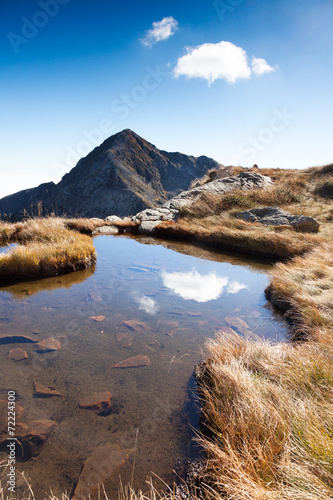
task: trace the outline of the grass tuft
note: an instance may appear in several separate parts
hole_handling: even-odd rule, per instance
[[[37,277],[53,276],[84,269],[96,262],[96,254],[92,239],[88,236],[68,229],[67,220],[55,218],[38,219],[30,219],[24,223],[12,224],[9,228],[7,223],[0,224],[0,235],[5,231],[7,236],[3,241],[18,243],[13,249],[0,255],[0,282],[5,283]],[[86,225],[78,223],[80,230]]]

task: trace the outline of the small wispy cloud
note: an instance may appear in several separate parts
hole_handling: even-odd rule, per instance
[[[259,58],[257,58],[253,56],[252,59],[252,70],[255,75],[259,76],[270,72],[275,71],[275,69],[268,64],[265,59]]]
[[[174,72],[174,77],[185,76],[188,78],[204,78],[210,86],[215,80],[222,79],[226,80],[229,84],[233,84],[238,80],[251,78],[252,73],[257,76],[275,70],[263,59],[252,57],[252,67],[249,66],[247,54],[245,50],[228,41],[222,41],[216,44],[208,43],[192,48],[187,48],[187,53],[178,59]]]
[[[164,17],[161,21],[153,22],[151,29],[147,30],[145,36],[141,41],[143,45],[150,47],[156,43],[161,41],[166,40],[173,35],[174,35],[178,28],[178,21],[171,16],[169,17]]]

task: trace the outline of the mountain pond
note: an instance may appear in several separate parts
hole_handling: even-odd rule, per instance
[[[129,453],[119,453],[119,463],[115,464],[113,478],[105,486],[111,498],[116,498],[120,475],[123,485],[132,482],[134,489],[148,489],[145,482],[152,473],[157,487],[163,486],[158,478],[170,485],[183,476],[187,460],[199,458],[201,451],[193,439],[199,420],[195,397],[193,367],[204,358],[204,345],[207,338],[213,338],[221,327],[233,328],[241,334],[251,333],[274,342],[284,340],[288,335],[287,325],[265,298],[264,291],[272,265],[268,263],[211,251],[184,243],[159,240],[143,236],[96,236],[94,241],[98,257],[96,265],[86,270],[66,275],[7,286],[0,289],[0,337],[16,335],[28,336],[35,342],[52,337],[60,341],[61,349],[48,352],[37,352],[35,343],[0,342],[1,373],[0,399],[7,401],[8,391],[16,391],[16,404],[23,408],[22,422],[50,420],[57,424],[49,436],[41,453],[27,460],[21,458],[17,463],[16,490],[18,497],[28,486],[20,472],[32,486],[37,500],[43,499],[50,490],[61,498],[62,491],[72,495],[86,460],[93,455],[101,466],[95,451],[110,444]],[[100,411],[79,407],[86,398],[100,392],[112,394],[111,403]],[[34,383],[59,392],[61,396],[39,397],[34,391]],[[16,362],[8,357],[8,352],[16,347],[25,350],[28,358]],[[2,446],[0,460],[6,462],[7,456]],[[123,367],[113,366],[135,357]],[[7,423],[1,422],[1,432]],[[92,489],[92,498],[98,498]],[[132,363],[142,366],[125,366]]]

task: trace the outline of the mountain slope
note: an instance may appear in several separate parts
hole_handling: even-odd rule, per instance
[[[38,202],[42,203],[43,213],[55,213],[59,215],[79,215],[89,217],[104,217],[111,214],[120,215],[134,214],[148,207],[159,206],[182,190],[188,189],[191,182],[196,178],[203,176],[209,169],[222,167],[217,162],[204,156],[197,158],[179,153],[170,153],[160,150],[130,130],[126,129],[118,134],[111,136],[79,162],[58,184],[48,183],[7,196],[0,200],[0,214],[16,220],[20,219],[25,211],[30,214],[33,208],[36,214]]]

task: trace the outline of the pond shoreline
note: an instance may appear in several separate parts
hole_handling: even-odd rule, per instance
[[[258,368],[254,368],[253,361],[261,352],[274,368],[277,362],[282,373],[283,383],[281,387],[287,395],[297,387],[301,395],[300,402],[304,396],[302,387],[307,384],[309,373],[306,365],[312,364],[326,376],[327,368],[325,361],[327,354],[333,350],[331,334],[330,308],[322,309],[321,302],[314,303],[311,297],[311,289],[316,286],[321,290],[325,290],[323,280],[329,281],[332,264],[332,250],[329,244],[315,238],[304,254],[277,265],[266,291],[266,296],[274,305],[280,309],[291,328],[293,343],[272,346],[247,339],[240,340],[230,335],[220,335],[217,340],[208,342],[208,356],[197,373],[198,389],[201,396],[201,409],[206,421],[201,429],[201,443],[208,455],[204,467],[200,472],[205,481],[219,495],[234,495],[241,490],[241,483],[237,484],[237,474],[232,478],[222,463],[221,457],[232,471],[235,465],[219,446],[221,429],[216,427],[215,412],[220,408],[220,397],[225,398],[216,378],[218,374],[228,384],[230,375],[225,373],[225,366],[232,361],[238,370],[243,370],[245,352],[251,353],[246,375],[252,379]],[[269,484],[260,484],[251,472],[254,458],[250,452],[248,459],[250,470],[245,470],[239,478],[245,477],[253,498],[275,498],[274,495],[288,494],[280,490],[279,482],[281,478],[297,494],[297,487],[285,471],[281,469],[274,454],[269,458],[270,450],[266,450]],[[262,450],[261,433],[267,437],[268,428],[264,426],[259,429],[244,427],[240,430],[246,442],[253,438],[253,433],[258,432],[256,444]],[[240,409],[227,399],[225,403],[225,418],[232,422],[227,435],[233,435],[237,428],[239,422],[231,420],[229,412],[236,412]],[[322,499],[330,498],[329,474],[322,463],[317,461],[315,467],[329,478],[322,483]],[[275,385],[276,372],[267,368],[262,373],[262,383]],[[189,233],[186,238],[201,247],[217,249],[209,238],[200,241],[192,241],[193,233]],[[301,294],[298,277],[300,272],[309,278],[308,290]],[[241,406],[247,397],[240,385],[234,387]],[[283,426],[287,425],[282,413],[288,410],[281,403],[281,411],[276,408],[278,421]],[[318,477],[305,468],[303,471],[304,481],[318,481]],[[290,442],[281,437],[274,445],[280,447],[282,455]],[[290,378],[290,362],[295,372],[301,372],[300,378],[294,383]],[[310,392],[317,393],[323,389],[312,381]],[[234,453],[239,453],[239,460],[243,454],[236,439]],[[307,415],[307,419],[319,417],[314,409]],[[193,487],[198,492],[198,478],[196,475]],[[207,424],[213,429],[208,436],[205,430]],[[223,479],[225,486],[221,491],[218,485]],[[241,248],[236,250],[239,255],[245,255]],[[270,400],[264,400],[268,407],[272,404]],[[167,238],[179,241],[179,236]],[[254,423],[249,415],[249,425]],[[328,399],[322,394],[326,405]],[[326,417],[320,414],[321,420]],[[292,414],[294,409],[288,409]],[[290,430],[292,438],[294,432]]]

